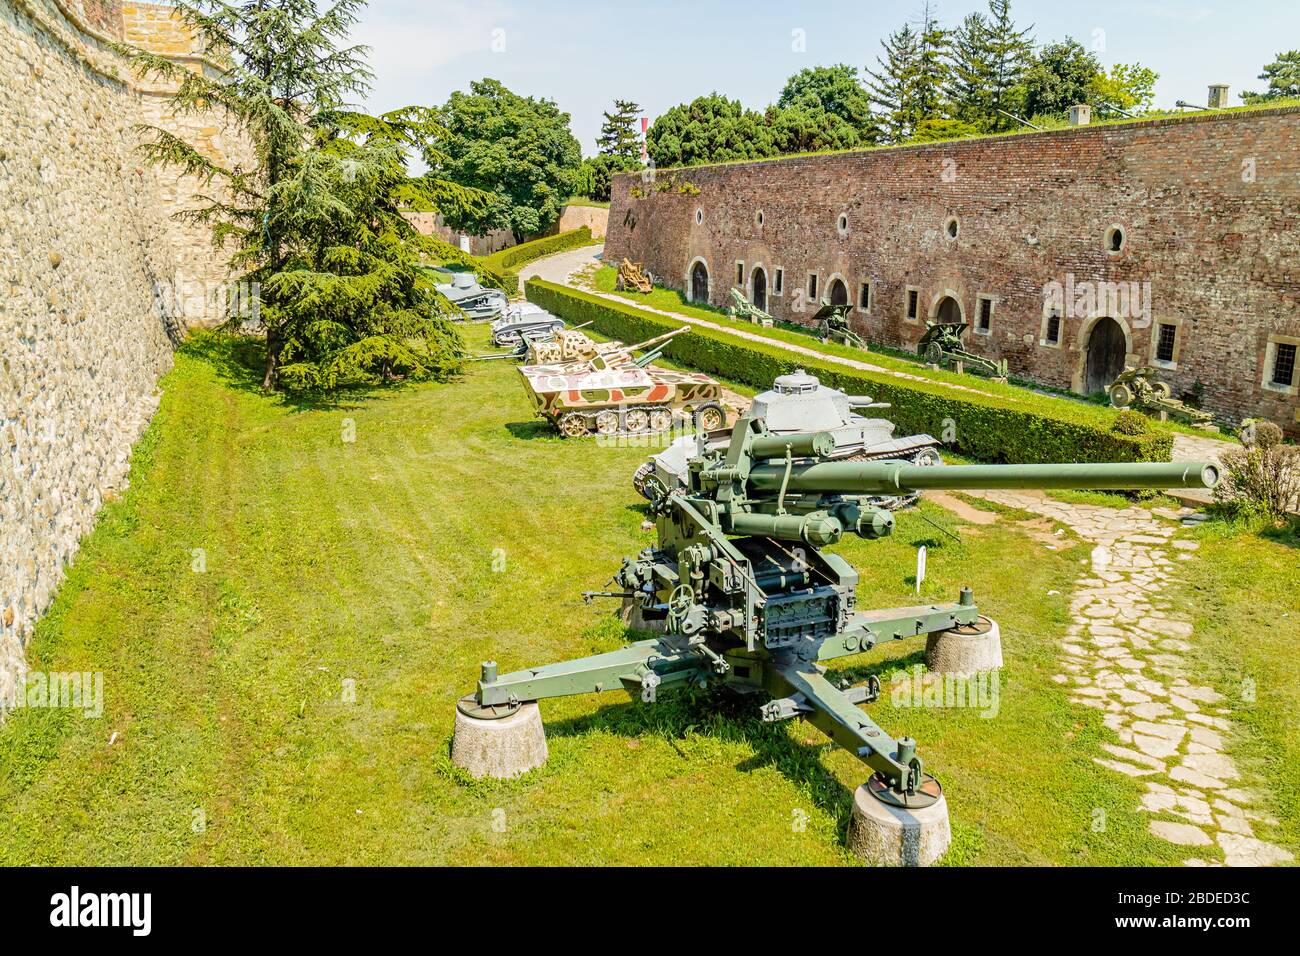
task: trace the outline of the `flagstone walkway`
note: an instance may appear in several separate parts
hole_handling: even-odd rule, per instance
[[[1193,626],[1163,595],[1181,560],[1189,560],[1198,543],[1177,536],[1179,526],[1144,508],[1115,509],[1054,501],[1039,492],[1001,491],[980,493],[990,501],[1046,517],[1069,528],[1093,546],[1090,573],[1079,581],[1071,605],[1073,619],[1061,644],[1061,670],[1054,680],[1070,688],[1073,702],[1100,710],[1119,742],[1101,745],[1105,752],[1093,758],[1099,765],[1145,782],[1141,808],[1150,814],[1149,830],[1158,837],[1186,847],[1216,846],[1223,864],[1231,866],[1273,865],[1292,861],[1292,853],[1255,835],[1256,824],[1269,821],[1261,808],[1265,795],[1245,784],[1231,752],[1233,726],[1224,697],[1213,688],[1189,681],[1184,663]],[[1188,859],[1188,865],[1205,865],[1204,859]]]

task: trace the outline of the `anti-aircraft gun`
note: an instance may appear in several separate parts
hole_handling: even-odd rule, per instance
[[[743,417],[735,423],[729,445],[690,460],[685,487],[665,491],[651,504],[658,544],[624,560],[614,577],[617,590],[584,594],[635,601],[645,621],[662,621],[662,635],[590,657],[498,675],[496,663],[485,663],[475,692],[459,700],[453,756],[469,767],[491,739],[493,721],[520,718],[521,707],[540,699],[623,688],[648,704],[669,687],[711,686],[751,699],[764,722],[803,717],[861,760],[871,773],[861,800],[895,822],[935,806],[949,832],[939,781],[927,771],[913,739],[889,735],[858,707],[878,699],[881,684],[873,676],[861,687],[844,690],[828,677],[826,663],[835,659],[865,653],[884,642],[921,636],[990,634],[997,626],[982,614],[969,587],[950,603],[866,610],[857,606],[858,572],[839,555],[822,551],[850,533],[870,541],[888,536],[895,526],[892,512],[863,505],[869,497],[935,489],[1079,489],[1212,488],[1218,480],[1216,466],[1206,463],[983,465],[923,466],[896,460],[853,462],[826,460],[836,444],[828,432],[772,435],[761,418]],[[500,735],[496,745],[518,753],[518,743]]]

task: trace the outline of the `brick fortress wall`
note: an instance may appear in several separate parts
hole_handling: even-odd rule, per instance
[[[689,293],[692,264],[704,263],[709,302],[724,306],[734,285],[753,297],[756,280],[767,285],[767,310],[784,319],[807,322],[815,308],[808,296],[809,275],[817,274],[819,299],[839,280],[854,308],[851,325],[872,342],[911,349],[925,329],[925,319],[945,315],[976,323],[980,296],[991,300],[988,334],[966,333],[971,351],[1008,360],[1012,374],[1062,388],[1091,392],[1104,363],[1101,336],[1108,327],[1128,364],[1156,364],[1176,393],[1202,392],[1205,407],[1230,418],[1266,416],[1297,433],[1297,389],[1269,383],[1278,344],[1300,343],[1300,109],[1282,109],[1100,126],[917,146],[657,172],[653,185],[634,173],[615,177],[606,258],[640,260],[664,283]],[[1172,326],[1173,359],[1154,360],[1161,325]],[[1071,293],[1057,324],[1049,319],[1060,301],[1044,294],[1050,282]],[[1122,283],[1137,294],[1124,310],[1125,300],[1090,283]],[[1119,252],[1107,243],[1117,226],[1123,233]],[[871,284],[865,309],[859,301],[863,282]],[[916,293],[916,317],[907,316],[911,291]]]

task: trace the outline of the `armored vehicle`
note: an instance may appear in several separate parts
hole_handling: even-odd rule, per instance
[[[564,321],[532,303],[523,302],[508,306],[503,313],[491,323],[492,343],[499,347],[518,346],[527,341],[550,341],[566,326]]]
[[[708,430],[723,428],[727,420],[721,404],[722,390],[718,381],[700,373],[671,371],[650,365],[674,336],[690,331],[684,326],[648,340],[595,355],[584,363],[567,363],[521,366],[519,370],[537,414],[553,423],[564,437],[578,437],[594,433],[603,436],[667,431],[686,414],[692,416],[701,428]],[[647,350],[640,358],[633,358],[633,352]]]
[[[970,324],[964,322],[948,323],[927,322],[927,329],[918,342],[917,351],[929,364],[940,366],[959,362],[974,372],[998,379],[1007,379],[1007,364],[1005,360],[994,361],[966,350],[961,337]]]
[[[860,416],[855,410],[889,408],[887,403],[876,403],[866,396],[850,396],[820,384],[816,377],[800,369],[776,379],[773,388],[757,396],[746,415],[763,420],[770,434],[781,435],[816,431],[830,434],[835,444],[826,456],[833,460],[860,461],[890,459],[917,465],[941,465],[938,440],[925,434],[894,438],[895,425],[886,419]],[[633,476],[634,488],[651,501],[666,491],[685,486],[688,460],[700,453],[700,436],[684,436],[640,466]],[[893,510],[914,503],[918,496],[912,493],[871,500],[871,506]],[[723,431],[703,436],[705,452],[724,449],[731,436]]]
[[[1191,407],[1172,397],[1170,386],[1158,379],[1158,370],[1150,366],[1140,367],[1127,367],[1108,388],[1108,395],[1113,406],[1117,408],[1133,407],[1145,413],[1158,416],[1162,421],[1171,416],[1194,426],[1203,427],[1208,425],[1212,417],[1210,413]]]
[[[505,292],[499,289],[488,288],[480,285],[470,272],[458,272],[452,274],[450,283],[436,283],[435,288],[453,305],[457,307],[471,320],[491,319],[504,311],[508,303],[508,298]]]
[[[863,498],[931,489],[1078,489],[1213,488],[1218,478],[1216,466],[1206,462],[916,466],[894,460],[857,462],[826,460],[836,441],[825,431],[774,436],[755,416],[737,420],[725,449],[705,453],[690,461],[687,486],[651,503],[658,541],[623,561],[612,577],[616,589],[583,595],[635,601],[645,619],[663,621],[663,634],[597,655],[502,673],[495,662],[484,662],[476,688],[459,702],[452,760],[473,761],[487,747],[498,746],[507,757],[544,732],[535,707],[504,724],[532,701],[622,688],[651,706],[672,688],[707,687],[726,693],[764,722],[806,719],[862,763],[871,776],[855,801],[855,822],[863,799],[884,804],[874,825],[892,827],[895,839],[905,840],[899,817],[914,833],[937,823],[937,848],[913,862],[931,862],[945,846],[949,827],[941,788],[910,736],[893,737],[861,708],[882,696],[881,681],[873,673],[857,686],[848,686],[854,670],[827,671],[831,661],[868,654],[882,644],[921,637],[945,643],[995,639],[998,625],[983,614],[970,587],[961,588],[954,600],[891,608],[864,607],[861,574],[841,554],[824,550],[852,534],[870,542],[891,535],[896,520],[890,512],[861,506]],[[913,816],[935,805],[938,822]],[[486,768],[483,774],[510,775],[511,768]]]

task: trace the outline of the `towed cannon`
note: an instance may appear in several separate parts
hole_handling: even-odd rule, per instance
[[[649,506],[656,520],[657,544],[624,561],[613,579],[618,589],[583,595],[622,598],[657,635],[608,653],[499,675],[495,662],[484,663],[477,689],[459,701],[452,759],[475,775],[514,776],[545,762],[545,739],[536,700],[622,688],[649,705],[667,688],[691,685],[716,688],[753,702],[762,721],[804,718],[860,760],[872,774],[855,796],[849,845],[875,862],[925,864],[939,858],[950,839],[946,805],[938,779],[927,772],[914,739],[889,735],[859,708],[881,695],[877,677],[847,690],[827,677],[826,662],[870,651],[883,642],[926,636],[928,648],[947,642],[983,642],[995,667],[1001,664],[999,630],[980,610],[969,587],[952,603],[865,610],[855,606],[859,573],[840,556],[820,550],[851,533],[868,540],[889,536],[895,524],[892,512],[866,504],[874,495],[895,495],[931,489],[1069,488],[1078,489],[1212,488],[1219,476],[1211,463],[918,466],[901,461],[825,461],[836,445],[830,432],[772,434],[761,417],[737,420],[728,445],[690,460],[684,487],[662,491]]]

